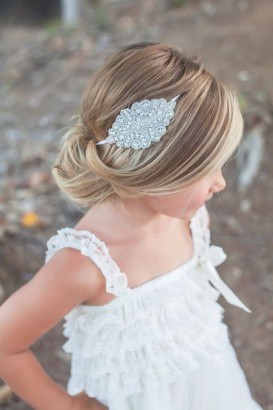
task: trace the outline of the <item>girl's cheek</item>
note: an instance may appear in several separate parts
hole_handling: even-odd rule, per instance
[[[199,207],[203,205],[206,200],[208,196],[207,190],[206,192],[201,192],[195,197],[193,202],[194,206]]]

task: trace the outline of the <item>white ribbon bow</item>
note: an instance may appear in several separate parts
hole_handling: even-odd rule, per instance
[[[235,294],[225,283],[221,278],[218,273],[214,266],[216,266],[220,264],[226,259],[226,255],[222,248],[217,246],[212,245],[207,248],[203,254],[199,258],[199,263],[202,268],[205,272],[208,280],[212,283],[229,303],[233,305],[243,309],[249,313],[252,311],[244,304],[242,302]]]

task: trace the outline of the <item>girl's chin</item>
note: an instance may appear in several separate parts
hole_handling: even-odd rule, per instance
[[[190,212],[193,216],[198,210],[198,209],[205,205],[206,201],[203,202],[197,205],[193,208],[190,210]]]
[[[200,208],[207,202],[205,201],[203,201],[203,202],[184,210],[182,218],[178,215],[173,217],[180,219],[186,220],[190,220],[195,214],[198,210]]]
[[[186,211],[183,218],[184,219],[188,220],[192,218],[198,210],[204,203],[202,204],[197,206]]]

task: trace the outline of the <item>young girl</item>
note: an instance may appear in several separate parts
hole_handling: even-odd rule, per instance
[[[49,240],[45,264],[32,279],[5,302],[0,309],[0,376],[20,397],[36,409],[56,410],[97,409],[124,410],[257,410],[262,408],[253,400],[246,378],[229,339],[229,329],[223,321],[224,309],[217,301],[221,293],[230,304],[251,312],[222,280],[215,269],[227,257],[220,247],[210,245],[209,219],[205,204],[214,194],[224,189],[226,184],[220,169],[237,147],[242,136],[243,122],[235,94],[213,77],[197,59],[187,57],[176,47],[160,43],[139,43],[122,48],[108,58],[104,66],[93,75],[84,93],[79,121],[67,134],[52,172],[59,187],[87,212],[75,227],[63,227]],[[28,347],[60,321],[64,316],[66,320],[64,334],[68,339],[62,348],[71,354],[71,375],[66,392],[47,375]]]

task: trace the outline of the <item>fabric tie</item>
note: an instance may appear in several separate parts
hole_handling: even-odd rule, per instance
[[[202,267],[206,273],[208,279],[218,290],[221,293],[228,303],[243,309],[249,313],[253,312],[235,295],[235,294],[225,283],[221,278],[218,273],[215,267],[221,263],[226,259],[226,255],[221,247],[215,246],[210,246],[199,258],[199,263]]]

